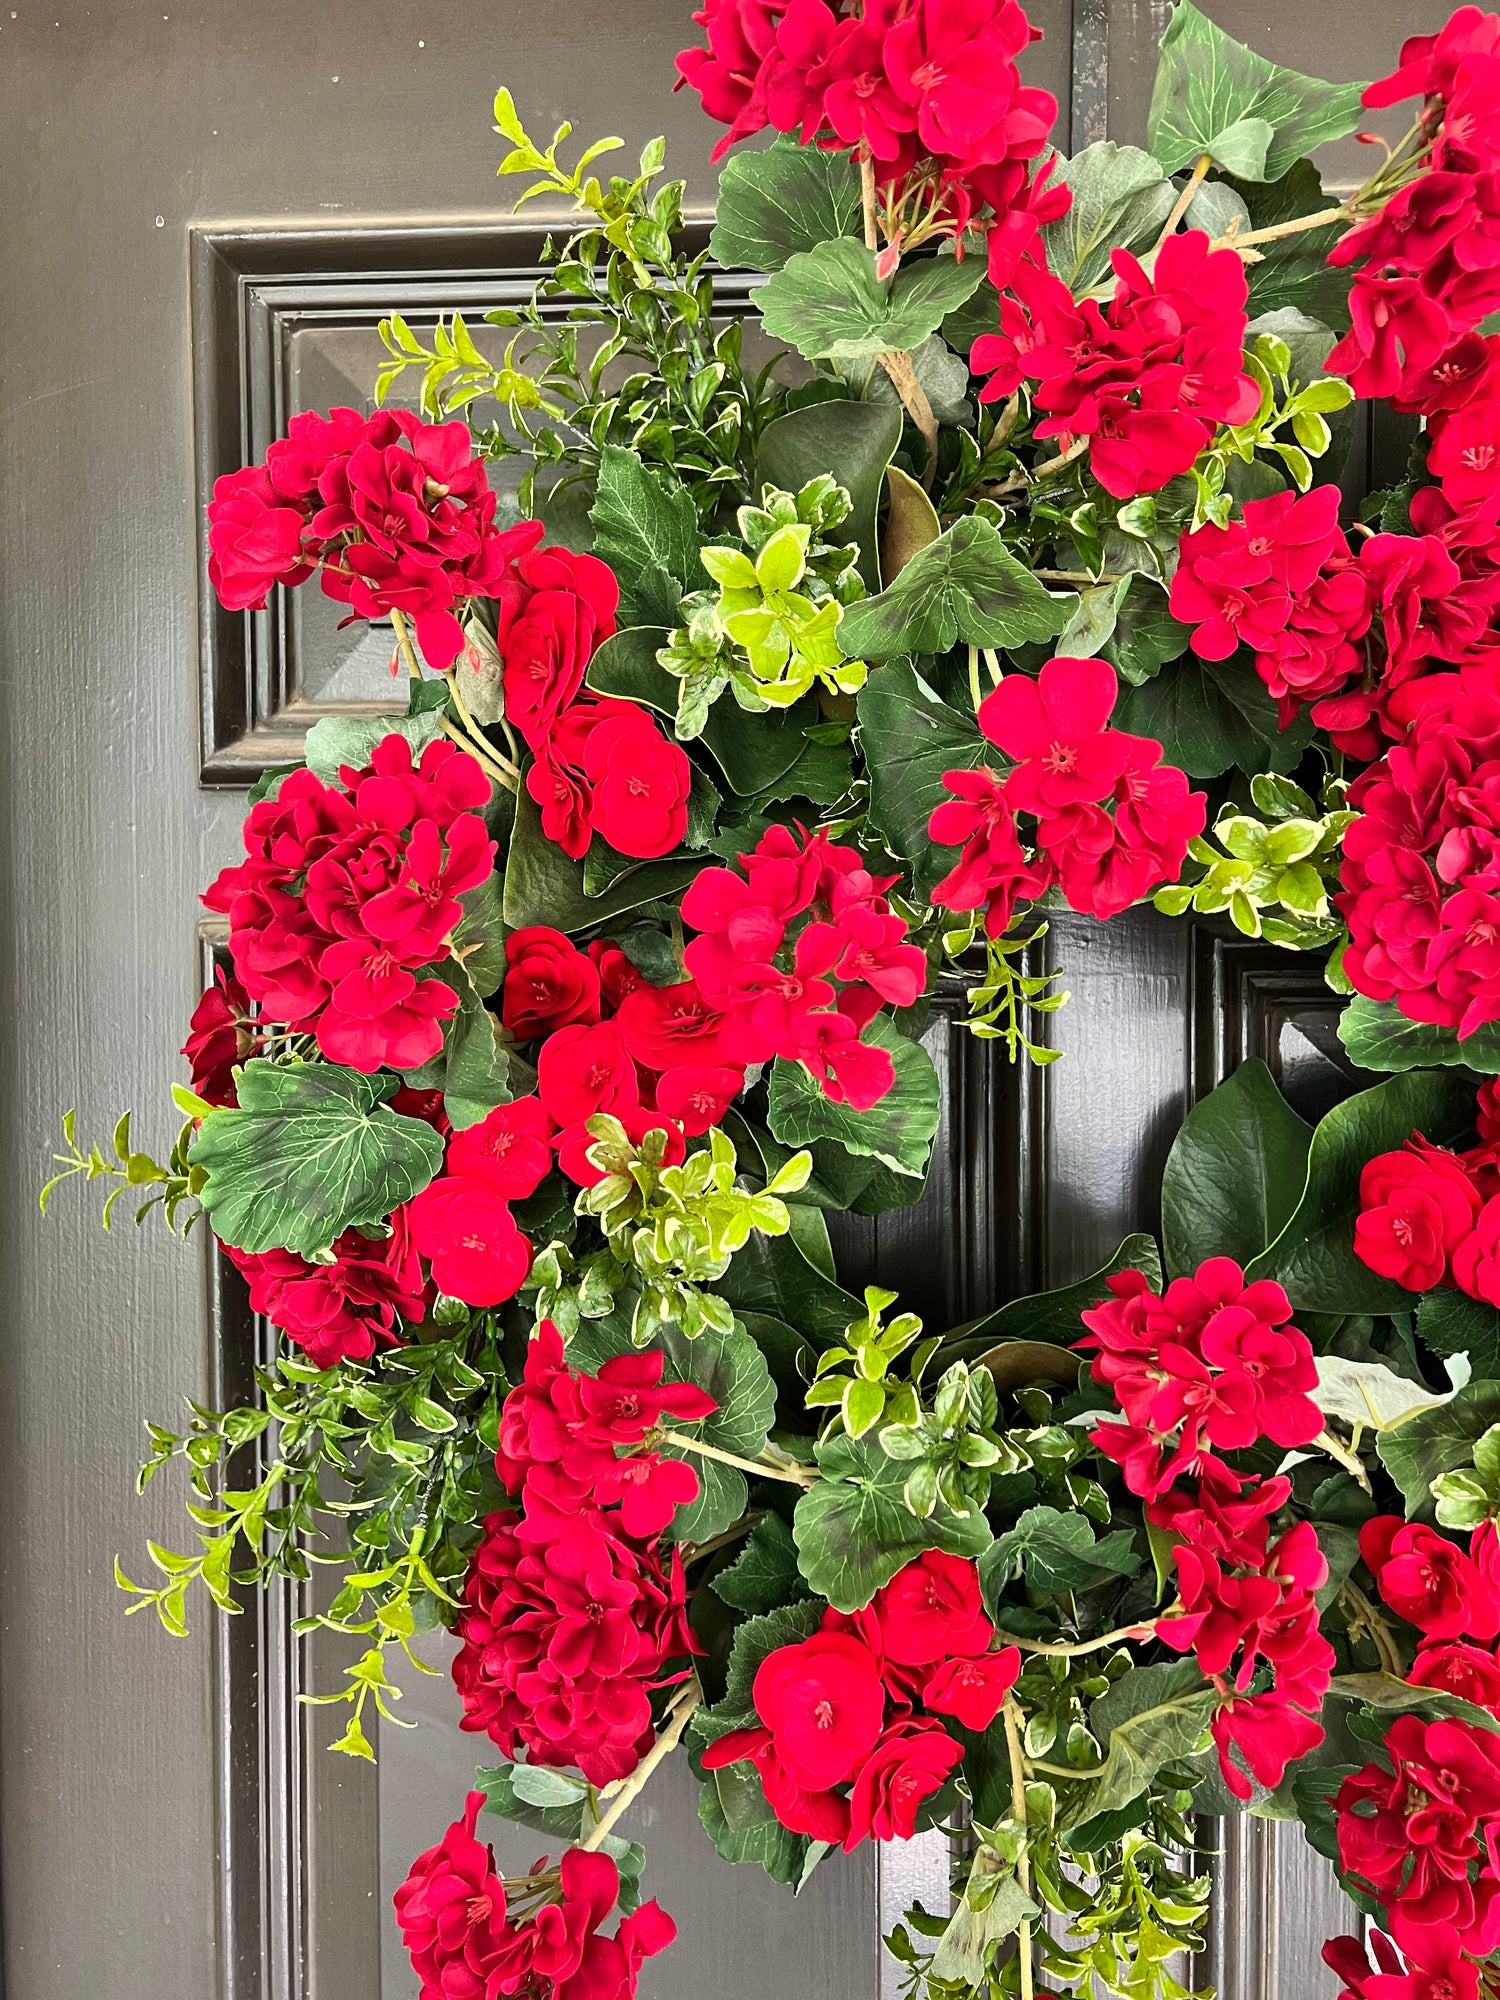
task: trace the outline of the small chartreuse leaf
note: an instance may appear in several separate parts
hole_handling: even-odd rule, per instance
[[[795,255],[757,291],[756,300],[767,334],[790,343],[808,360],[872,360],[885,351],[910,351],[938,329],[946,315],[965,302],[986,277],[981,259],[939,256],[902,267],[888,283],[877,278],[875,254],[860,241],[844,236]]]
[[[941,1111],[941,1084],[930,1057],[920,1045],[900,1035],[884,1014],[876,1016],[862,1037],[867,1045],[885,1049],[891,1057],[896,1076],[891,1090],[873,1108],[862,1112],[832,1101],[803,1065],[777,1058],[769,1085],[768,1121],[772,1134],[784,1145],[797,1148],[817,1139],[833,1139],[857,1156],[873,1156],[900,1173],[918,1178],[925,1174]]]
[[[217,1109],[204,1119],[188,1151],[191,1163],[206,1173],[201,1198],[217,1235],[228,1244],[251,1253],[284,1248],[311,1259],[325,1252],[346,1228],[379,1226],[392,1211],[427,1185],[442,1166],[443,1142],[429,1124],[392,1112],[383,1101],[396,1088],[396,1080],[324,1064],[277,1065],[256,1058],[239,1071],[238,1107]]]
[[[857,1610],[924,1548],[935,1547],[956,1555],[979,1556],[993,1537],[983,1514],[975,1507],[966,1518],[955,1515],[940,1500],[924,1520],[912,1515],[903,1498],[906,1466],[886,1457],[877,1441],[836,1435],[816,1447],[821,1479],[797,1504],[793,1525],[801,1572],[810,1588],[845,1612]]]
[[[1163,1176],[1162,1212],[1166,1270],[1171,1277],[1190,1272],[1206,1258],[1223,1254],[1247,1264],[1280,1234],[1302,1194],[1312,1130],[1287,1104],[1265,1063],[1253,1057],[1191,1111],[1174,1142]]]
[[[840,644],[851,657],[880,660],[902,653],[942,654],[958,643],[989,648],[1014,647],[1051,638],[1061,631],[1076,608],[1076,596],[1054,598],[1006,548],[993,525],[978,516],[964,516],[935,541],[916,553],[886,589],[845,609],[839,630]]]
[[[1355,130],[1362,114],[1362,84],[1332,85],[1277,66],[1230,37],[1188,0],[1179,0],[1164,35],[1147,125],[1149,149],[1169,174],[1191,165],[1204,153],[1241,179],[1260,182],[1279,180],[1300,157]]]
[[[709,243],[710,255],[724,268],[769,273],[780,271],[792,256],[839,237],[862,237],[860,174],[849,153],[800,145],[794,137],[782,134],[765,151],[740,153],[726,161],[719,180],[715,224]]]

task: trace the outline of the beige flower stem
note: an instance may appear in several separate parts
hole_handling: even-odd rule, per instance
[[[676,1698],[664,1719],[664,1725],[651,1750],[622,1785],[604,1816],[579,1846],[585,1851],[597,1849],[624,1812],[644,1787],[658,1766],[677,1745],[688,1722],[701,1700],[701,1689],[695,1672]]]
[[[1013,1695],[1006,1695],[1003,1714],[1011,1779],[1011,1815],[1024,1830],[1027,1823],[1026,1800],[1026,1768],[1021,1738],[1022,1712]],[[1021,2000],[1034,2000],[1031,1925],[1029,1919],[1022,1919],[1018,1927],[1017,1943],[1021,1972]],[[1029,1848],[1023,1843],[1017,1862],[1017,1878],[1023,1893],[1030,1894]]]
[[[1016,1645],[1022,1651],[1048,1657],[1078,1657],[1131,1640],[1140,1640],[1151,1636],[1157,1620],[1153,1618],[1109,1633],[1085,1642],[1068,1643],[1036,1641],[996,1627],[997,1635],[1002,1644]],[[1158,1616],[1165,1618],[1173,1616],[1181,1608],[1180,1602]]]
[[[1350,1637],[1357,1639],[1364,1634],[1370,1638],[1381,1658],[1382,1671],[1404,1682],[1406,1675],[1394,1638],[1382,1616],[1359,1587],[1346,1579],[1340,1589],[1339,1601],[1345,1609]]]
[[[867,150],[862,152],[860,159],[861,187],[864,241],[867,248],[873,253],[878,253],[879,246],[877,222],[877,194],[875,170],[873,160]]]
[[[461,690],[456,666],[443,674],[450,694],[467,733],[476,744],[485,744],[488,760],[502,782],[513,792],[519,793],[520,770],[492,746],[488,745],[470,712]]]
[[[1211,154],[1204,152],[1196,161],[1188,181],[1180,192],[1158,239],[1153,254],[1159,252],[1174,232],[1186,214],[1213,163]]]
[[[936,469],[938,442],[938,427],[929,400],[918,379],[909,355],[895,350],[881,353],[877,359],[893,385],[903,406],[921,433],[928,448],[928,465],[921,481],[925,488],[930,488]],[[878,254],[877,195],[874,161],[866,151],[860,162],[863,225],[865,246],[873,254]]]
[[[997,650],[990,648],[981,648],[981,654],[986,668],[994,685],[998,687],[1003,677],[1003,673],[1000,663]]]
[[[806,1487],[816,1484],[819,1476],[812,1468],[784,1468],[761,1461],[751,1461],[686,1435],[667,1430],[656,1432],[656,1441],[721,1462],[759,1478],[769,1478]]]
[[[1074,461],[1088,448],[1089,438],[1085,436],[1079,438],[1065,451],[1044,462],[1027,473],[1023,471],[1012,474],[1007,480],[992,486],[989,497],[995,497],[1036,484]]]
[[[423,679],[422,669],[413,643],[411,630],[404,612],[399,609],[392,609],[391,617],[398,649],[407,667],[410,679],[415,683]]]
[[[443,676],[467,728],[462,728],[446,717],[439,718],[443,733],[476,759],[492,778],[514,793],[519,792],[519,772],[496,752],[476,729],[459,692],[453,674]],[[391,616],[398,647],[412,681],[421,681],[423,676],[412,639],[410,626],[403,611],[392,608]]]
[[[983,696],[979,673],[979,648],[972,644],[968,646],[968,671],[969,685],[975,711],[977,715]]]

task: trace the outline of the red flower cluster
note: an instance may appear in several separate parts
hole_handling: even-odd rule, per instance
[[[1371,1270],[1415,1292],[1449,1284],[1486,1303],[1500,1305],[1500,1119],[1494,1084],[1481,1088],[1477,1112],[1479,1144],[1461,1154],[1432,1145],[1417,1133],[1400,1149],[1374,1157],[1362,1169],[1354,1242],[1355,1252]]]
[[[1014,296],[1001,298],[1001,331],[975,341],[970,366],[991,378],[980,399],[989,402],[1013,395],[1028,378],[1037,384],[1031,399],[1046,419],[1034,427],[1036,438],[1090,439],[1090,470],[1107,492],[1122,500],[1158,490],[1190,468],[1219,425],[1246,423],[1259,409],[1260,390],[1242,367],[1247,291],[1242,260],[1233,250],[1210,251],[1207,233],[1194,229],[1171,236],[1158,253],[1151,278],[1132,254],[1118,248],[1111,254],[1117,281],[1113,297],[1105,304],[1087,298],[1076,303],[1063,281],[1030,265],[1020,265],[1010,282]]]
[[[1038,223],[1067,212],[1066,189],[1040,194],[1044,173],[1028,186],[1026,163],[1042,152],[1058,113],[1051,93],[1021,84],[1015,58],[1040,35],[1016,0],[743,0],[707,0],[693,18],[706,32],[708,47],[685,50],[676,59],[681,78],[700,94],[706,113],[730,128],[713,152],[715,161],[736,142],[767,128],[800,133],[802,143],[848,148],[874,160],[881,183],[899,203],[910,181],[928,180],[955,233],[965,230],[977,208],[993,211],[992,246],[1016,257],[1034,245]]]
[[[800,1644],[776,1649],[761,1662],[753,1686],[753,1701],[762,1726],[729,1731],[708,1747],[701,1760],[708,1771],[747,1759],[753,1763],[775,1815],[790,1830],[852,1849],[865,1839],[911,1838],[922,1804],[940,1790],[965,1753],[935,1716],[948,1716],[978,1732],[992,1723],[1019,1674],[1021,1656],[1014,1646],[991,1651],[995,1630],[983,1607],[976,1568],[972,1561],[929,1550],[903,1569],[864,1609],[851,1615],[827,1609],[818,1632]]]
[[[677,1506],[697,1498],[698,1481],[690,1466],[638,1449],[666,1414],[693,1421],[718,1408],[713,1398],[691,1384],[663,1383],[661,1353],[630,1354],[609,1360],[593,1378],[570,1369],[557,1328],[544,1320],[530,1341],[523,1381],[504,1401],[496,1463],[503,1485],[521,1497],[521,1511],[489,1515],[466,1579],[453,1675],[464,1705],[462,1728],[487,1732],[508,1757],[522,1744],[535,1764],[576,1765],[591,1784],[606,1784],[631,1772],[653,1740],[649,1692],[669,1677],[669,1662],[699,1650],[687,1624],[686,1588],[679,1549],[664,1567],[659,1539]]]
[[[1307,1393],[1318,1381],[1310,1343],[1289,1321],[1291,1308],[1282,1287],[1266,1280],[1247,1285],[1238,1264],[1216,1257],[1156,1295],[1143,1273],[1127,1269],[1108,1280],[1111,1296],[1083,1314],[1095,1378],[1110,1385],[1126,1421],[1098,1425],[1090,1441],[1122,1467],[1129,1489],[1145,1498],[1147,1518],[1173,1535],[1181,1607],[1155,1622],[1156,1636],[1177,1650],[1191,1649],[1224,1698],[1212,1724],[1225,1783],[1237,1797],[1250,1797],[1251,1783],[1230,1752],[1237,1751],[1257,1782],[1274,1787],[1292,1762],[1323,1739],[1316,1717],[1329,1681],[1334,1653],[1321,1635],[1314,1593],[1328,1578],[1312,1525],[1301,1522],[1274,1538],[1270,1521],[1291,1495],[1289,1480],[1237,1474],[1218,1454],[1248,1448],[1264,1437],[1286,1447],[1308,1443],[1323,1429],[1323,1417]],[[1275,1673],[1272,1688],[1250,1691],[1265,1668]],[[1185,1475],[1195,1482],[1194,1491],[1169,1490]]]
[[[314,1036],[326,1059],[365,1072],[419,1067],[442,1047],[442,1022],[457,1010],[459,994],[441,979],[417,974],[448,959],[451,936],[463,912],[458,898],[490,874],[495,850],[479,812],[491,795],[478,763],[444,739],[428,744],[415,768],[407,738],[393,734],[380,741],[363,771],[341,770],[342,790],[302,768],[288,775],[276,796],[252,807],[243,828],[247,860],[222,872],[202,900],[229,919],[230,948],[238,979],[265,1019]]]
[[[193,1092],[214,1106],[234,1106],[237,1101],[234,1071],[262,1048],[262,1038],[251,1015],[251,1003],[241,983],[220,968],[213,984],[203,993],[190,1019],[190,1034],[180,1053],[189,1059]]]
[[[532,1246],[513,1219],[510,1204],[533,1194],[551,1167],[550,1122],[537,1097],[525,1097],[493,1109],[480,1123],[453,1134],[448,1140],[444,1171],[408,1204],[413,1242],[430,1263],[433,1280],[444,1294],[478,1308],[492,1307],[514,1296],[528,1278]]]
[[[1385,1907],[1391,1935],[1418,1967],[1462,1952],[1483,1958],[1500,1945],[1500,1879],[1493,1860],[1500,1823],[1500,1739],[1481,1727],[1457,1720],[1428,1721],[1407,1713],[1391,1722],[1383,1746],[1390,1768],[1374,1762],[1345,1779],[1336,1796],[1338,1843],[1343,1868]]]
[[[424,1278],[412,1230],[412,1204],[406,1204],[392,1213],[389,1236],[375,1239],[351,1228],[334,1242],[332,1263],[312,1264],[287,1249],[250,1253],[221,1242],[219,1247],[248,1281],[251,1308],[285,1333],[316,1368],[328,1368],[343,1360],[367,1360],[380,1343],[397,1344],[402,1321],[422,1322],[433,1290]]]
[[[864,1111],[880,1100],[894,1084],[891,1056],[860,1038],[881,1005],[912,1005],[926,986],[925,953],[905,941],[908,925],[893,913],[884,893],[899,877],[873,877],[854,848],[832,844],[826,835],[773,824],[737,869],[715,866],[702,869],[682,899],[683,921],[699,933],[684,949],[684,965],[696,983],[693,1005],[720,1011],[716,1041],[722,1060],[739,1066],[779,1058],[803,1064],[831,1100]]]
[[[1391,713],[1405,737],[1351,786],[1348,802],[1363,815],[1346,832],[1337,906],[1349,925],[1350,943],[1343,964],[1357,990],[1377,1000],[1395,1000],[1407,1018],[1453,1027],[1464,1037],[1500,1013],[1500,665],[1490,663],[1416,681],[1392,698]]]
[[[1202,832],[1207,807],[1178,768],[1161,765],[1161,744],[1108,727],[1117,692],[1115,672],[1102,660],[1059,657],[1044,665],[1036,682],[1019,672],[1003,680],[979,707],[978,720],[984,735],[1017,763],[1004,778],[987,766],[945,773],[944,784],[956,797],[933,810],[928,835],[937,844],[962,847],[961,859],[931,892],[934,905],[955,910],[987,909],[986,931],[996,938],[1008,929],[1017,902],[1035,898],[1057,883],[1072,908],[1103,918],[1116,914],[1179,873],[1190,839]],[[1017,814],[1035,818],[1034,853],[1028,856],[1018,829]]]
[[[615,1117],[637,1143],[651,1129],[666,1132],[668,1164],[685,1157],[685,1140],[717,1125],[744,1083],[743,1061],[730,1060],[723,1045],[731,1022],[725,1013],[710,1003],[694,979],[654,988],[614,944],[601,940],[582,953],[564,936],[547,926],[532,926],[512,933],[507,942],[508,969],[502,991],[502,1020],[518,1041],[541,1040],[536,1057],[539,1093],[537,1140],[554,1148],[563,1173],[586,1187],[601,1177],[586,1155],[593,1141],[586,1122],[600,1112]]]
[[[1428,1932],[1407,1940],[1406,1964],[1390,1939],[1377,1930],[1370,1934],[1369,1948],[1373,1955],[1373,1964],[1365,1944],[1351,1935],[1330,1940],[1322,1949],[1323,1960],[1345,1985],[1337,2000],[1480,2000],[1478,1967],[1464,1957],[1456,1937]]]
[[[475,1827],[485,1794],[476,1790],[468,1795],[464,1818],[450,1826],[442,1841],[419,1857],[394,1897],[397,1922],[421,1985],[421,2000],[495,2000],[518,1993],[526,2000],[631,2000],[641,1961],[668,1947],[677,1936],[674,1923],[653,1899],[622,1920],[612,1938],[599,1931],[619,1900],[619,1873],[611,1857],[575,1847],[564,1853],[556,1871],[556,1891],[517,1923],[508,1916],[506,1884],[495,1872],[493,1850],[476,1838]],[[523,1886],[532,1890],[541,1875],[540,1864]]]
[[[582,694],[585,673],[596,648],[614,634],[620,587],[610,567],[598,558],[559,547],[541,547],[543,524],[529,520],[513,530],[508,561],[494,588],[506,715],[534,755],[525,782],[540,809],[543,832],[572,858],[582,858],[595,831],[618,851],[636,858],[656,858],[678,846],[685,832],[692,765],[646,710],[628,702]]]
[[[1405,409],[1444,409],[1449,384],[1469,366],[1468,335],[1500,302],[1500,18],[1466,5],[1437,33],[1407,41],[1397,71],[1366,89],[1364,104],[1379,108],[1415,95],[1425,99],[1421,118],[1428,144],[1423,172],[1338,243],[1328,260],[1337,266],[1357,265],[1350,294],[1351,329],[1329,356],[1329,368],[1347,375],[1360,397],[1395,397]]]
[[[381,411],[367,418],[346,407],[321,415],[306,412],[290,419],[287,437],[271,444],[264,463],[218,478],[208,509],[211,581],[226,609],[262,609],[273,584],[296,585],[317,570],[326,595],[350,606],[353,617],[376,619],[398,610],[411,616],[422,651],[433,666],[446,672],[463,649],[463,632],[455,609],[471,597],[493,594],[512,550],[532,532],[529,524],[503,532],[494,527],[496,501],[465,423],[429,424],[402,410]]]
[[[1500,1629],[1500,1563],[1493,1524],[1486,1523],[1474,1533],[1470,1553],[1423,1524],[1384,1514],[1366,1522],[1359,1533],[1360,1553],[1387,1605],[1431,1641],[1493,1640]],[[1464,1671],[1468,1663],[1458,1660],[1440,1663],[1428,1656],[1421,1685],[1435,1685],[1434,1674]]]

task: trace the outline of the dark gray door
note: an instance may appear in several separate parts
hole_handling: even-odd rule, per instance
[[[383,1732],[378,1774],[325,1755],[326,1723],[295,1696],[335,1682],[346,1658],[293,1639],[289,1601],[174,1643],[146,1619],[125,1620],[109,1572],[150,1534],[181,1541],[181,1492],[164,1481],[131,1500],[145,1420],[244,1379],[255,1330],[219,1302],[202,1248],[100,1235],[88,1203],[63,1200],[43,1227],[33,1199],[59,1112],[76,1104],[82,1133],[100,1136],[125,1102],[157,1143],[174,1122],[163,1088],[203,971],[196,892],[234,852],[244,785],[291,750],[315,715],[384,702],[383,643],[336,633],[316,598],[248,623],[216,617],[201,591],[200,501],[214,474],[258,454],[292,409],[367,400],[382,309],[483,308],[525,282],[535,240],[501,225],[489,104],[504,80],[539,128],[568,115],[584,135],[616,130],[634,147],[662,129],[699,213],[712,203],[708,132],[690,98],[669,96],[672,53],[689,38],[689,0],[582,0],[570,9],[511,0],[24,0],[0,6],[0,270],[0,696],[5,708],[2,1320],[0,1330],[0,1861],[6,1994],[22,2000],[411,2000],[384,1910],[392,1884],[455,1812],[473,1763],[444,1680],[411,1687],[417,1733]],[[1339,1084],[1329,1010],[1315,974],[1281,954],[1147,915],[1057,928],[1051,941],[1074,997],[1056,1027],[1069,1057],[1042,1075],[1011,1072],[940,1016],[930,1043],[948,1082],[947,1119],[929,1199],[841,1241],[847,1279],[897,1282],[937,1324],[1095,1267],[1128,1228],[1152,1225],[1160,1161],[1186,1105],[1245,1053],[1264,1054],[1305,1109]],[[877,1925],[942,1873],[929,1845],[825,1868],[799,1905],[746,1870],[726,1874],[697,1828],[689,1787],[667,1776],[637,1809],[657,1891],[684,1932],[647,1989],[670,2000],[734,1969],[753,1990],[872,2000],[881,1992]],[[1339,1918],[1318,1862],[1258,1823],[1231,1830],[1214,1965],[1229,2000],[1328,1995],[1315,1944]],[[1061,137],[1139,139],[1164,0],[1044,0],[1031,73],[1062,100]],[[1223,25],[1311,73],[1340,78],[1389,68],[1413,0],[1216,0]]]

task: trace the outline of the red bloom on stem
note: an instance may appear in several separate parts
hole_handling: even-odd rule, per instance
[[[938,1722],[924,1718],[902,1718],[888,1725],[859,1769],[850,1797],[851,1826],[843,1844],[848,1852],[866,1838],[879,1840],[910,1839],[915,1832],[922,1804],[939,1792],[963,1757],[963,1749]]]
[[[620,853],[643,858],[661,857],[681,844],[686,831],[693,768],[679,745],[667,738],[645,710],[617,702],[610,713],[590,732],[584,753],[584,772],[593,787],[592,822],[602,837]]]
[[[1108,728],[1117,690],[1115,672],[1102,660],[1059,657],[1045,663],[1036,682],[1019,673],[1007,676],[982,703],[977,718],[984,734],[1017,762],[1005,782],[1005,798],[1014,810],[1046,815],[1073,804],[1094,802],[1106,795],[1124,770],[1126,738]]]
[[[1271,1790],[1280,1783],[1290,1765],[1299,1761],[1323,1740],[1324,1731],[1317,1721],[1272,1694],[1233,1698],[1216,1711],[1211,1727],[1225,1783],[1235,1797],[1250,1799],[1253,1789],[1234,1753],[1257,1783]]]
[[[397,1923],[422,1988],[422,2000],[484,2000],[499,1990],[495,1977],[511,1935],[504,1886],[494,1869],[493,1849],[476,1838],[475,1825],[486,1796],[478,1790],[468,1793],[464,1818],[450,1826],[440,1843],[419,1856],[393,1898]]]
[[[476,1307],[491,1307],[515,1295],[527,1278],[531,1263],[531,1246],[514,1221],[506,1201],[487,1180],[462,1176],[450,1176],[433,1181],[410,1204],[412,1235],[417,1249],[430,1260],[433,1278],[444,1294]]]
[[[497,646],[501,656],[507,717],[535,752],[548,741],[558,718],[579,694],[592,653],[614,633],[619,597],[618,583],[608,565],[598,558],[559,547],[538,548],[543,532],[540,522],[528,522],[494,591],[498,606]]]
[[[520,1042],[541,1037],[567,1025],[598,1021],[600,1009],[600,986],[596,967],[561,933],[543,924],[514,930],[506,939],[507,970],[502,990],[502,1021],[509,1032]]]
[[[558,1126],[568,1127],[601,1112],[613,1112],[639,1103],[636,1073],[618,1025],[613,1020],[590,1026],[576,1025],[554,1032],[543,1044],[538,1056],[538,1088],[542,1103]]]
[[[534,1192],[551,1167],[551,1122],[538,1097],[516,1099],[491,1111],[482,1121],[453,1135],[447,1149],[446,1163],[449,1174],[486,1183],[505,1201],[525,1199]]]
[[[977,1657],[988,1650],[994,1629],[983,1605],[976,1565],[972,1560],[929,1549],[905,1567],[875,1595],[874,1605],[884,1656],[902,1665],[921,1666],[956,1657]]]
[[[1461,1641],[1425,1642],[1418,1647],[1415,1660],[1407,1678],[1411,1685],[1434,1688],[1500,1713],[1500,1662],[1495,1653]]]
[[[951,1715],[966,1728],[981,1732],[991,1725],[1019,1676],[1022,1656],[1014,1645],[974,1657],[949,1659],[940,1664],[925,1682],[922,1691],[923,1705],[935,1714]]]
[[[411,1203],[394,1211],[388,1236],[378,1239],[350,1229],[334,1242],[332,1263],[314,1265],[286,1249],[252,1254],[222,1243],[221,1247],[249,1284],[251,1308],[285,1333],[316,1367],[328,1368],[345,1359],[366,1360],[375,1352],[377,1343],[398,1344],[403,1320],[418,1324],[425,1318],[430,1291],[423,1278],[411,1228]]]
[[[1359,1536],[1361,1556],[1375,1577],[1382,1599],[1401,1617],[1417,1627],[1428,1639],[1454,1639],[1465,1636],[1492,1640],[1500,1626],[1500,1605],[1470,1555],[1430,1527],[1393,1516],[1377,1516],[1363,1525]]]
[[[1354,1232],[1354,1252],[1370,1269],[1415,1291],[1425,1291],[1441,1283],[1450,1271],[1450,1260],[1470,1235],[1481,1205],[1479,1191],[1456,1157],[1421,1140],[1419,1134],[1406,1148],[1372,1158],[1360,1172],[1360,1209]]]
[[[262,1041],[250,1013],[250,1000],[240,982],[221,969],[216,973],[214,984],[205,990],[190,1019],[190,1032],[181,1052],[190,1062],[193,1091],[211,1105],[232,1106],[236,1103],[234,1071],[258,1051]]]
[[[744,1086],[744,1070],[728,1065],[709,1067],[685,1064],[668,1069],[658,1079],[655,1095],[658,1109],[678,1125],[687,1137],[697,1136],[720,1124],[728,1108]]]
[[[1020,841],[1015,815],[1006,797],[1004,779],[987,766],[944,773],[943,784],[954,797],[935,808],[929,819],[928,836],[935,844],[962,847],[959,861],[933,888],[929,898],[935,906],[959,911],[986,908],[985,930],[993,938],[1002,937],[1011,924],[1017,902],[1033,900],[1051,885],[1051,872],[1044,858],[1029,862]]]
[[[209,579],[226,610],[263,610],[273,584],[296,585],[312,573],[316,563],[303,545],[306,517],[303,510],[278,492],[266,467],[254,466],[217,477],[209,508]]]
[[[719,1035],[724,1015],[709,1003],[696,981],[691,979],[664,987],[640,986],[623,998],[615,1019],[631,1057],[645,1069],[661,1072],[683,1065],[712,1068],[720,1061]]]
[[[757,1671],[753,1688],[754,1707],[771,1734],[780,1762],[799,1786],[816,1793],[851,1779],[873,1749],[881,1730],[885,1699],[874,1654],[856,1640],[837,1633],[821,1632],[799,1645],[781,1648],[767,1656]]]

